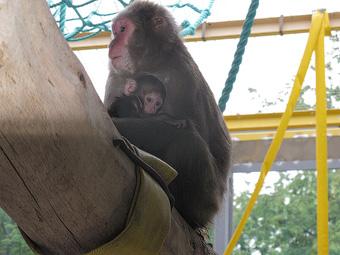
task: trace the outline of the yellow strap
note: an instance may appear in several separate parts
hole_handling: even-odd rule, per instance
[[[128,222],[125,228],[115,239],[88,253],[85,255],[130,255],[134,254],[143,255],[158,255],[170,228],[171,214],[169,199],[166,194],[154,179],[153,179],[145,172],[140,169],[136,171],[137,179],[137,185],[134,197],[128,218]],[[174,179],[177,174],[175,170],[166,163],[146,152],[135,148],[142,159],[154,168],[165,180],[167,185]]]
[[[248,203],[244,213],[241,218],[240,222],[236,228],[232,237],[223,255],[230,255],[232,252],[240,237],[251,211],[255,204],[260,191],[263,185],[265,178],[271,167],[274,161],[279,150],[286,130],[290,119],[294,110],[296,103],[300,94],[302,84],[304,80],[311,58],[313,52],[317,43],[320,31],[322,27],[323,16],[317,13],[313,15],[311,28],[310,28],[308,41],[297,73],[289,100],[285,111],[282,117],[278,128],[274,138],[265,157],[264,161],[261,168],[261,172],[253,193]]]
[[[327,155],[327,122],[326,124],[327,112],[326,87],[325,78],[324,45],[324,38],[325,32],[329,26],[328,15],[324,12],[323,27],[325,29],[321,29],[315,51],[316,55],[316,122],[316,155],[317,177],[317,232],[318,254],[322,255],[326,255],[329,253],[328,242],[328,178]]]
[[[124,230],[113,240],[90,252],[86,255],[129,255],[133,254],[148,255],[158,255],[169,230],[171,214],[169,201],[166,195],[156,182],[143,171],[136,171],[141,174],[137,174],[139,183],[137,188],[138,190],[133,206],[131,209],[128,223]]]
[[[127,219],[127,223],[123,231],[113,240],[105,244],[86,254],[87,255],[130,255],[134,254],[143,255],[158,255],[161,248],[170,228],[171,212],[169,200],[166,194],[154,179],[151,178],[146,172],[139,168],[136,172],[136,187],[133,200],[131,206]],[[136,148],[133,148],[138,151],[138,155],[147,163],[154,168],[163,179],[167,185],[176,177],[177,173],[173,168],[161,160],[150,154]],[[21,230],[23,236],[30,247],[35,254],[42,254],[38,246]]]

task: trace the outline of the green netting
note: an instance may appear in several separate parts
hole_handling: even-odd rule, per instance
[[[121,10],[134,0],[114,0],[110,1],[106,0],[47,0],[50,10],[66,40],[71,41],[77,41],[86,39],[97,35],[102,32],[110,32],[110,24],[113,17]],[[181,36],[193,35],[197,27],[209,17],[214,0],[207,0],[195,1],[195,4],[178,0],[165,0],[160,3],[167,6],[182,27]]]

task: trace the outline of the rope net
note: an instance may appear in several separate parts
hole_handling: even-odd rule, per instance
[[[69,41],[78,41],[93,37],[102,32],[111,32],[110,23],[116,14],[130,4],[134,0],[114,0],[110,1],[104,0],[47,0],[50,10],[66,40]],[[182,25],[181,36],[193,35],[197,27],[205,21],[210,15],[210,11],[215,0],[207,0],[195,1],[195,4],[179,0],[165,0],[157,2],[167,7],[175,17],[178,24]]]

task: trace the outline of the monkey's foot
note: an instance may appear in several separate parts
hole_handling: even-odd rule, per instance
[[[213,248],[213,245],[211,241],[209,236],[209,232],[207,228],[206,227],[202,227],[200,228],[196,228],[195,231],[205,242],[207,244],[212,248]]]

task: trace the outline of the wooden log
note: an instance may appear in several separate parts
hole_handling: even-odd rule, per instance
[[[117,135],[117,131],[97,95],[86,72],[61,35],[49,10],[45,0],[25,1],[0,0],[0,198],[0,205],[41,250],[43,254],[83,254],[111,240],[123,229],[135,187],[135,178],[134,165],[122,152],[112,146],[112,138]],[[174,211],[171,229],[163,248],[161,254],[214,254],[194,231],[190,229],[181,217]],[[102,63],[104,69],[107,64]]]

